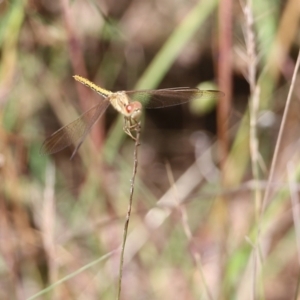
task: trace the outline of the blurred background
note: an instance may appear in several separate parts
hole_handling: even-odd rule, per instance
[[[176,87],[193,87],[222,90],[226,95],[219,100],[197,101],[169,108],[146,110],[143,117],[132,213],[126,247],[121,299],[298,299],[300,251],[299,195],[299,104],[300,92],[299,75],[295,77],[295,89],[291,89],[300,41],[299,27],[300,9],[298,0],[254,1],[214,0],[56,0],[0,0],[0,275],[0,299],[111,299],[116,297],[120,253],[116,250],[122,242],[123,230],[128,205],[133,163],[134,141],[122,131],[122,118],[110,107],[95,126],[75,157],[71,160],[72,146],[50,156],[38,154],[44,139],[102,100],[100,96],[74,80],[73,75],[80,75],[111,91]],[[292,91],[291,101],[287,103],[288,93]],[[282,127],[282,139],[277,139]]]

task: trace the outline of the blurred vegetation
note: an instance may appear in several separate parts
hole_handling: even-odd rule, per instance
[[[97,124],[74,158],[70,161],[71,147],[51,156],[40,156],[39,150],[45,137],[72,121],[102,98],[75,82],[72,76],[78,74],[111,91],[187,86],[205,89],[222,89],[227,95],[222,101],[231,100],[228,122],[229,149],[226,157],[220,157],[219,147],[224,142],[217,131],[218,115],[215,103],[197,103],[156,110],[145,111],[132,218],[130,222],[123,282],[122,299],[298,299],[300,251],[299,210],[299,79],[298,75],[277,157],[272,168],[272,160],[300,45],[299,25],[300,11],[298,0],[254,1],[180,0],[72,0],[45,1],[41,0],[2,0],[0,7],[0,299],[113,299],[116,295],[119,254],[116,250],[122,241],[123,226],[127,208],[133,160],[133,142],[122,130],[122,119],[111,107]],[[224,23],[221,6],[230,9],[232,31],[225,33],[232,37],[230,48],[231,57],[225,57],[219,33]],[[221,59],[229,61],[232,85],[223,90],[222,83],[224,79],[218,71]],[[248,74],[254,65],[254,78]]]

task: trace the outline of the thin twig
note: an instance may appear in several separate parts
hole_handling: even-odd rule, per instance
[[[269,198],[271,190],[271,184],[273,180],[275,172],[275,168],[283,135],[283,131],[285,127],[286,122],[288,113],[290,106],[292,95],[292,93],[294,89],[296,79],[299,68],[300,62],[300,50],[299,50],[297,59],[293,74],[290,88],[288,94],[287,101],[285,107],[283,116],[276,144],[270,170],[267,187],[262,201],[261,212],[260,211],[261,217],[264,212],[268,203]]]
[[[138,160],[138,150],[140,134],[140,124],[136,129],[135,145],[134,152],[134,163],[132,176],[131,181],[131,185],[130,192],[128,209],[124,226],[123,239],[121,248],[121,252],[119,270],[118,292],[117,300],[120,300],[121,291],[122,283],[123,265],[124,263],[124,254],[125,246],[127,238],[129,222],[131,213],[133,196],[134,190],[135,177],[137,172]]]

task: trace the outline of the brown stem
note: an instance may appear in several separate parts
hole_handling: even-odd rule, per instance
[[[81,43],[76,34],[76,27],[74,24],[70,10],[69,4],[68,0],[61,0],[61,4],[68,40],[68,48],[71,62],[74,73],[83,77],[88,78],[87,71],[84,60],[83,52],[81,47]],[[92,101],[94,96],[93,93],[80,84],[77,84],[76,86],[79,97],[80,104],[82,111],[88,110],[91,106]],[[101,149],[103,142],[103,126],[94,126],[91,132],[93,142],[96,148],[97,149]],[[101,118],[101,124],[103,124],[103,118]],[[96,102],[102,99],[95,99]]]
[[[217,117],[219,148],[219,152],[221,165],[221,169],[224,170],[224,165],[226,158],[228,155],[229,142],[228,127],[231,104],[232,86],[232,17],[232,0],[220,0],[219,15],[219,59],[218,68],[219,88],[225,93],[225,97],[218,104],[218,117]]]

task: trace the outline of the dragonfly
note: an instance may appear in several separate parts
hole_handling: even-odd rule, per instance
[[[76,145],[70,158],[72,159],[76,153],[93,126],[111,104],[122,115],[124,120],[123,127],[124,132],[135,140],[134,132],[140,131],[140,122],[143,108],[153,109],[173,106],[185,103],[197,99],[201,100],[212,99],[217,99],[224,95],[221,91],[213,90],[200,90],[197,88],[181,87],[150,90],[143,90],[121,91],[113,92],[100,87],[87,79],[77,75],[73,76],[75,80],[88,87],[104,98],[96,105],[84,113],[74,121],[56,131],[43,142],[40,152],[42,154],[52,154],[58,152],[71,145]]]

